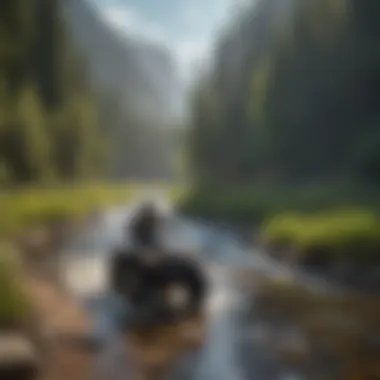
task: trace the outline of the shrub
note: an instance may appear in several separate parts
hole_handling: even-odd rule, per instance
[[[266,240],[274,244],[286,241],[291,246],[297,250],[306,252],[316,249],[323,249],[328,251],[332,255],[339,255],[362,262],[368,259],[380,258],[377,253],[380,251],[380,220],[377,215],[364,209],[347,209],[334,211],[305,214],[281,214],[264,222],[262,228],[262,234]]]

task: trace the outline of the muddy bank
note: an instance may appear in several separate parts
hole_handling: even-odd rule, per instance
[[[250,340],[261,344],[265,347],[270,347],[275,350],[289,370],[305,379],[348,380],[352,379],[359,380],[380,379],[380,306],[378,297],[359,294],[335,294],[327,290],[323,292],[317,292],[307,288],[301,284],[288,279],[282,280],[258,276],[254,285],[256,290],[255,297],[252,301],[253,306],[245,316],[251,324]]]

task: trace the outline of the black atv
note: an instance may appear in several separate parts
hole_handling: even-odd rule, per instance
[[[139,322],[176,322],[200,311],[205,298],[207,286],[205,276],[195,261],[190,258],[174,254],[166,254],[149,251],[119,249],[114,255],[111,266],[110,277],[112,289],[132,307]]]
[[[159,214],[153,203],[147,203],[142,205],[127,227],[131,233],[132,249],[122,248],[115,252],[112,260],[110,274],[111,286],[114,291],[131,305],[140,317],[140,321],[150,320],[174,321],[186,317],[192,313],[200,310],[204,299],[207,286],[204,274],[196,261],[187,256],[166,252],[161,246],[158,232],[162,222]]]

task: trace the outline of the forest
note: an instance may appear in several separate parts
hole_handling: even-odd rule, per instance
[[[160,179],[171,179],[173,175],[171,157],[175,144],[172,134],[172,125],[159,114],[166,111],[169,101],[156,94],[162,92],[159,87],[167,88],[171,73],[156,79],[147,77],[146,72],[134,62],[150,57],[150,66],[156,65],[156,77],[168,70],[168,64],[166,54],[156,47],[119,38],[114,31],[108,30],[96,13],[84,1],[36,0],[6,0],[1,3],[0,57],[0,185],[4,187],[40,184],[58,184],[101,179],[113,180]],[[148,112],[149,104],[158,106]],[[148,148],[151,154],[144,154]]]
[[[84,59],[71,42],[61,16],[61,5],[59,1],[41,0],[7,0],[1,2],[0,59],[0,76],[1,90],[0,112],[1,116],[0,127],[0,181],[4,184],[44,183],[54,181],[64,181],[85,178],[93,178],[99,175],[105,159],[106,146],[104,137],[99,125],[99,115],[97,109],[97,99],[90,85],[87,77]]]
[[[343,183],[377,185],[380,179],[380,26],[378,22],[380,14],[380,3],[375,0],[288,0],[262,0],[240,15],[225,33],[218,43],[214,66],[195,88],[192,101],[193,114],[190,134],[193,175],[199,182],[273,184],[309,185],[315,183]]]

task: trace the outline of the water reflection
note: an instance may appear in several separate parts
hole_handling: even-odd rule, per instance
[[[194,379],[204,380],[209,379],[218,379],[225,380],[234,379],[239,380],[244,378],[241,373],[240,367],[236,357],[237,353],[236,348],[239,334],[235,311],[230,309],[226,309],[212,314],[210,321],[210,326],[205,344],[202,350],[202,354],[195,372]]]

